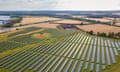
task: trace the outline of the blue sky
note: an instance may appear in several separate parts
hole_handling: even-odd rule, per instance
[[[120,0],[0,0],[0,10],[120,10]]]

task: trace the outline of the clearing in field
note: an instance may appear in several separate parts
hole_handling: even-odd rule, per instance
[[[41,33],[39,34],[33,34],[33,37],[38,38],[48,38],[52,35],[48,33]]]

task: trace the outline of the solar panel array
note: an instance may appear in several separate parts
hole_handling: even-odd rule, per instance
[[[45,44],[40,44],[39,46],[31,48],[30,49],[19,52],[18,53],[9,55],[2,58],[0,58],[0,68],[5,68],[12,71],[18,72],[22,72],[26,70],[28,70],[36,72],[82,72],[87,71],[100,72],[106,69],[107,66],[110,66],[115,64],[116,62],[117,64],[116,58],[119,54],[118,52],[120,49],[120,42],[111,40],[106,38],[97,37],[89,35],[83,32],[76,32],[78,33],[73,33],[69,36],[65,37],[63,40],[57,40],[59,41],[53,44],[50,44],[46,42]]]

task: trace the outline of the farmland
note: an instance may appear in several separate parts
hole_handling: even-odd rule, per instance
[[[53,22],[57,24],[57,23],[60,24],[79,24],[83,21],[72,20],[68,19],[62,19],[64,20]],[[87,23],[86,21],[85,23]]]
[[[59,20],[59,18],[55,18],[42,16],[27,16],[23,17],[23,20],[21,22],[22,25],[26,24],[30,24],[35,23],[44,22],[54,20]]]
[[[119,61],[120,55],[120,40],[111,39],[102,37],[93,36],[79,30],[62,30],[47,28],[29,27],[31,28],[20,29],[19,31],[9,32],[4,34],[6,35],[3,41],[2,39],[0,42],[0,68],[1,72],[3,71],[8,72],[91,72],[89,71],[96,72],[111,72],[109,71],[115,72],[113,71],[116,67],[117,66],[119,66],[120,60]],[[44,37],[44,34],[49,34],[48,36],[43,38],[41,37],[35,37],[36,34],[42,35],[42,33]],[[112,69],[113,67],[113,70],[110,70]]]
[[[111,25],[111,24],[114,19],[114,18],[108,18],[110,17],[102,18],[91,18],[84,16],[77,15],[65,16],[61,15],[57,16],[52,15],[54,16],[22,16],[22,21],[19,23],[14,24],[14,27],[8,30],[7,29],[5,30],[0,28],[0,33],[1,32],[2,32],[1,30],[3,30],[3,33],[5,31],[15,30],[16,28],[20,29],[18,28],[24,28],[33,26],[36,27],[48,28],[52,28],[56,29],[57,27],[58,26],[64,24],[71,24],[76,26],[81,29],[85,31],[89,31],[91,30],[95,32],[95,33],[99,32],[101,33],[103,32],[107,34],[107,33],[111,32],[118,33],[120,30],[119,25],[120,27],[120,21],[119,23],[120,18],[115,18],[115,24],[113,25]]]
[[[97,34],[98,32],[102,32],[100,33],[104,32],[108,34],[109,32],[113,32],[116,33],[120,32],[120,27],[115,27],[101,24],[96,24],[92,25],[85,25],[81,26],[77,25],[77,27],[86,31],[91,31],[91,30],[95,32]]]

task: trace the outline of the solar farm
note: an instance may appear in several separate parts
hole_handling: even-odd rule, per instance
[[[6,38],[4,40],[0,41],[0,72],[109,72],[109,70],[120,62],[119,57],[120,59],[120,40],[117,40],[108,38],[93,36],[79,30],[60,30],[56,29],[40,28],[30,27],[32,28],[26,28],[19,31],[15,32],[8,33]],[[38,38],[32,37],[32,35],[37,33],[42,34],[47,33],[51,34],[51,36],[44,38]]]

